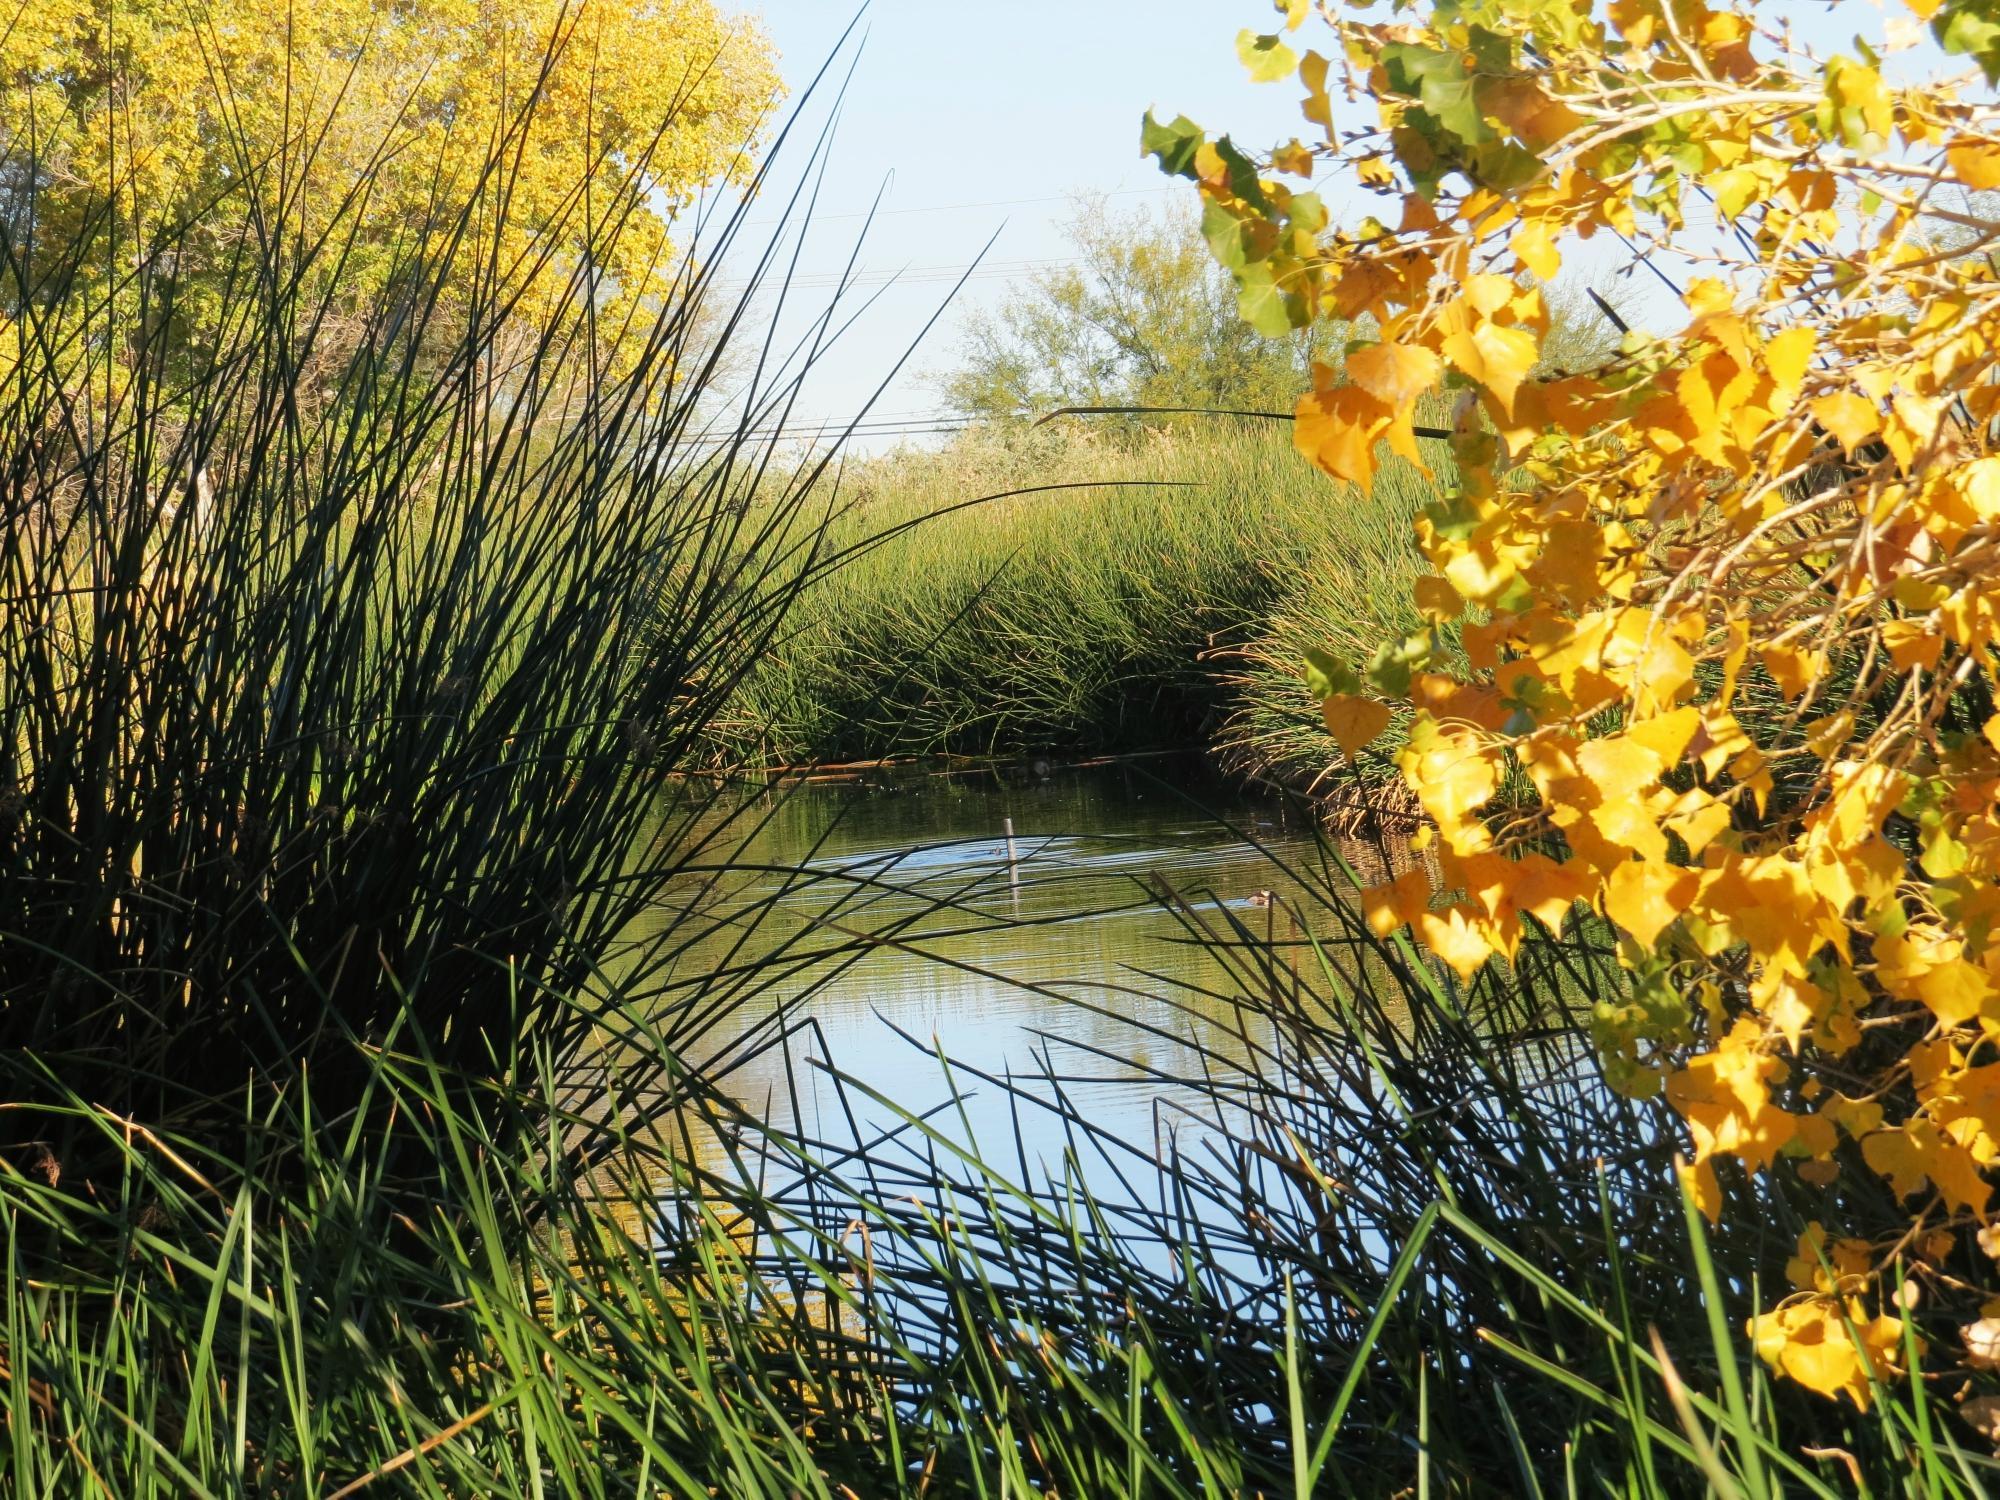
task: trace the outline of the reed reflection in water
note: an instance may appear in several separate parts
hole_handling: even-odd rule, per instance
[[[1322,843],[1280,801],[1251,797],[1172,762],[1159,769],[1114,768],[1021,777],[908,774],[890,785],[816,784],[770,793],[770,805],[739,810],[737,819],[762,820],[730,873],[687,885],[704,934],[676,956],[674,979],[688,983],[787,949],[796,956],[774,981],[761,963],[756,988],[705,1031],[692,1055],[746,1111],[778,1128],[820,1136],[835,1102],[823,1062],[861,1087],[844,1091],[863,1131],[889,1126],[895,1111],[867,1109],[868,1090],[918,1115],[948,1105],[944,1129],[1031,1159],[1060,1152],[1065,1138],[1060,1119],[1016,1110],[1005,1090],[950,1083],[940,1056],[988,1073],[1044,1079],[1094,1124],[1137,1144],[1215,1117],[1218,1091],[1178,1083],[1273,1045],[1228,997],[1241,993],[1212,944],[1190,940],[1188,916],[1233,943],[1277,944],[1276,986],[1289,983],[1288,966],[1315,962],[1300,926],[1340,883]],[[687,907],[662,909],[662,924],[684,921]],[[1354,847],[1342,857],[1379,860],[1373,847]]]

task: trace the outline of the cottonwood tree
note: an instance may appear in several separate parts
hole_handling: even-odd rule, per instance
[[[453,240],[472,242],[487,287],[412,288],[410,296],[493,306],[528,324],[579,302],[564,289],[581,278],[600,331],[610,332],[657,298],[676,267],[671,221],[703,185],[746,169],[757,131],[779,92],[771,50],[759,30],[701,0],[419,0],[392,6],[357,0],[205,6],[158,0],[23,0],[0,30],[0,247],[11,264],[0,282],[0,316],[44,325],[89,306],[93,295],[145,296],[149,315],[133,325],[176,340],[195,357],[257,302],[245,266],[327,277],[338,283],[323,313],[379,305],[408,267],[438,262]],[[339,328],[320,328],[313,347],[337,355]]]
[[[2000,20],[1987,0],[1911,0],[1829,55],[1810,50],[1766,6],[1684,0],[1412,0],[1388,8],[1283,0],[1279,26],[1238,40],[1252,76],[1299,87],[1306,135],[1257,157],[1185,120],[1145,122],[1145,147],[1198,190],[1208,240],[1265,326],[1354,325],[1370,330],[1297,404],[1298,445],[1339,482],[1366,485],[1384,447],[1422,464],[1416,404],[1442,381],[1461,392],[1448,446],[1454,480],[1415,528],[1434,571],[1415,587],[1426,629],[1362,662],[1316,661],[1306,675],[1349,753],[1388,731],[1392,701],[1409,706],[1398,764],[1425,812],[1443,880],[1417,869],[1365,898],[1376,931],[1408,929],[1467,981],[1588,903],[1615,926],[1630,993],[1596,1008],[1592,1027],[1613,1084],[1666,1097],[1687,1126],[1686,1190],[1712,1219],[1748,1209],[1748,1178],[1777,1173],[1819,1216],[1787,1269],[1794,1287],[1750,1324],[1757,1351],[1787,1377],[1860,1406],[1929,1346],[1984,1390],[2000,1360],[2000,1240],[1992,1178],[2000,1159],[2000,450],[2000,218],[1981,194],[2000,186]],[[1592,368],[1547,371],[1548,283],[1583,240],[1618,246],[1676,282],[1682,313],[1669,334],[1632,337]],[[1335,225],[1313,181],[1373,195],[1375,211]],[[1906,84],[1883,55],[1915,46],[1930,54]]]

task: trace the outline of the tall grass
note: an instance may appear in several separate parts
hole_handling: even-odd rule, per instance
[[[938,453],[908,453],[851,465],[833,534],[862,537],[932,515],[802,593],[779,638],[710,731],[728,756],[787,762],[930,754],[1100,753],[1226,742],[1244,761],[1287,766],[1306,753],[1295,726],[1318,721],[1300,686],[1300,643],[1364,657],[1402,622],[1415,561],[1408,521],[1430,491],[1411,468],[1394,465],[1367,497],[1343,497],[1292,450],[1288,429],[1270,424],[1206,423],[1148,434],[973,435]]]
[[[594,275],[637,203],[578,189],[560,217],[538,225],[533,265],[492,258],[535,98],[506,122],[476,188],[414,227],[385,290],[354,306],[342,278],[352,205],[303,204],[287,195],[304,166],[281,151],[189,224],[118,223],[111,238],[132,248],[110,275],[24,218],[0,222],[0,299],[12,316],[0,390],[7,543],[0,557],[0,1043],[35,1051],[81,1097],[159,1124],[233,1103],[246,1082],[314,1070],[323,1108],[368,1086],[362,1051],[399,1026],[418,1028],[445,1067],[512,1076],[530,1043],[566,1054],[592,1034],[592,1020],[568,1001],[593,989],[613,948],[684,858],[685,820],[661,822],[661,791],[775,635],[784,603],[820,564],[766,541],[800,534],[819,471],[763,478],[769,453],[746,440],[795,389],[798,367],[719,402],[722,369],[742,311],[716,311],[707,271],[740,236],[745,209],[682,226],[691,253],[671,295],[642,322],[603,327]],[[242,244],[213,314],[191,335],[176,314],[178,256],[213,242]],[[103,1146],[74,1123],[11,1130],[56,1155]],[[553,268],[564,294],[528,313],[520,289]]]
[[[414,1031],[385,1039],[360,1103],[322,1111],[311,1078],[243,1090],[230,1134],[135,1131],[73,1094],[60,1101],[119,1167],[90,1183],[33,1171],[0,1175],[9,1260],[1,1399],[15,1493],[474,1493],[823,1495],[1847,1494],[1982,1495],[1996,1469],[1934,1380],[1879,1390],[1866,1413],[1770,1381],[1740,1335],[1741,1318],[1783,1294],[1781,1267],[1812,1204],[1774,1175],[1733,1183],[1728,1228],[1709,1232],[1676,1190],[1668,1111],[1604,1091],[1569,1012],[1611,984],[1612,965],[1587,931],[1525,951],[1520,972],[1462,990],[1351,917],[1332,855],[1296,911],[1304,950],[1276,951],[1197,892],[1157,890],[1227,976],[1189,1003],[1234,1008],[1240,1045],[1217,1046],[1171,1083],[1190,1111],[1165,1144],[1119,1138],[1065,1092],[1079,1061],[1143,1074],[1138,1063],[1054,1056],[1039,1079],[912,1053],[957,1096],[992,1090],[1059,1123],[1067,1149],[1039,1165],[837,1074],[839,1128],[785,1136],[699,1090],[671,1123],[604,1111],[550,1052],[513,1081],[452,1077]],[[598,1007],[634,1054],[672,1051],[646,1007]],[[600,1143],[589,1171],[563,1143],[579,1134]]]
[[[1054,1160],[1026,1161],[1017,1138],[968,1143],[949,1109],[924,1114],[830,1067],[846,1103],[819,1116],[849,1124],[800,1139],[763,1135],[758,1171],[788,1183],[759,1207],[799,1226],[755,1257],[772,1282],[820,1266],[816,1294],[847,1307],[819,1345],[817,1402],[840,1412],[882,1411],[894,1465],[833,1445],[821,1459],[859,1493],[1263,1494],[1984,1495],[2000,1465],[1953,1409],[1950,1356],[1909,1349],[1915,1380],[1876,1387],[1865,1412],[1772,1378],[1745,1338],[1744,1320],[1790,1293],[1784,1262],[1825,1198],[1786,1173],[1731,1178],[1721,1228],[1708,1229],[1675,1176],[1682,1127],[1662,1100],[1628,1100],[1606,1089],[1588,1050],[1581,1014],[1620,986],[1604,930],[1587,922],[1524,947],[1518,967],[1464,987],[1359,919],[1343,860],[1327,848],[1290,917],[1303,937],[1277,946],[1201,892],[1153,886],[1193,941],[1223,961],[1224,979],[1182,995],[1191,1014],[1233,1010],[1235,1028],[1172,1030],[1197,1061],[1170,1078],[1144,1064],[1146,1025],[1133,1021],[1133,1045],[1051,1050],[1040,1077],[999,1071],[971,1058],[933,1058],[952,1100],[990,1091],[1054,1123],[1067,1146]],[[1178,1122],[1136,1141],[1101,1123],[1067,1083],[1081,1073],[1138,1078],[1168,1089]]]
[[[1119,1138],[1048,1077],[912,1056],[1059,1124],[1069,1150],[1043,1165],[837,1075],[843,1126],[787,1135],[741,1113],[721,1089],[746,1047],[806,1055],[814,983],[918,929],[868,926],[886,875],[802,870],[856,889],[840,920],[773,937],[742,912],[708,915],[701,894],[730,875],[747,803],[705,802],[674,774],[753,733],[727,717],[745,703],[798,704],[958,749],[1095,722],[1131,739],[1211,712],[1210,650],[1255,650],[1300,578],[1326,590],[1359,654],[1395,622],[1332,565],[1392,569],[1410,491],[1341,502],[1271,440],[1103,453],[1095,493],[1018,495],[873,547],[936,490],[838,500],[736,435],[771,431],[801,372],[775,355],[719,431],[702,272],[638,325],[605,330],[583,252],[567,303],[524,326],[479,231],[508,202],[505,140],[480,191],[416,235],[379,303],[339,304],[341,241],[289,233],[282,162],[214,207],[244,257],[201,341],[174,343],[172,253],[188,226],[148,228],[104,289],[60,249],[0,223],[0,294],[13,318],[0,412],[6,520],[0,662],[0,1493],[31,1495],[860,1495],[1845,1492],[1976,1495],[1991,1470],[1931,1379],[1879,1393],[1866,1415],[1767,1382],[1733,1331],[1771,1299],[1809,1202],[1780,1175],[1735,1182],[1728,1230],[1708,1236],[1673,1186],[1674,1121],[1602,1089],[1574,1014],[1615,982],[1591,928],[1527,946],[1519,969],[1465,989],[1358,921],[1330,849],[1281,952],[1196,893],[1151,887],[1226,967],[1201,1007],[1227,1006],[1241,1044],[1170,1080],[1102,1055],[1193,1102],[1166,1146]],[[774,992],[788,1003],[747,1039],[720,1030],[733,1007]],[[618,205],[598,202],[548,249],[618,232]],[[935,638],[949,668],[910,686],[909,640]],[[711,266],[741,215],[704,227]]]

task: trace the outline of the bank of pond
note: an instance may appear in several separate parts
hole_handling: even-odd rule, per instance
[[[1409,589],[1421,566],[1410,526],[1418,508],[1437,493],[1434,481],[1395,460],[1366,495],[1332,484],[1293,449],[1287,423],[1207,421],[1157,431],[976,431],[940,451],[894,454],[853,463],[823,547],[861,549],[849,563],[800,591],[772,648],[749,672],[709,732],[718,762],[783,765],[947,754],[1072,760],[1106,754],[1201,749],[1220,765],[1294,787],[1312,786],[1339,758],[1301,681],[1307,649],[1365,661],[1380,643],[1418,629]]]

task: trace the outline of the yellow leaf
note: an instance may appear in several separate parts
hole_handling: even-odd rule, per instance
[[[1298,55],[1276,35],[1262,35],[1245,28],[1237,37],[1236,46],[1239,59],[1247,69],[1253,82],[1262,83],[1277,81],[1292,74],[1298,66]]]
[[[1609,16],[1631,48],[1638,50],[1649,47],[1662,12],[1658,0],[1611,0],[1608,10]]]
[[[1389,426],[1390,408],[1357,384],[1312,392],[1298,401],[1293,439],[1298,449],[1334,477],[1366,489],[1374,474],[1374,446]]]
[[[1301,105],[1302,115],[1310,122],[1320,125],[1331,141],[1333,133],[1331,101],[1327,86],[1330,63],[1328,59],[1315,51],[1308,51],[1299,65],[1299,80],[1305,86],[1306,96]]]
[[[1796,391],[1801,384],[1814,352],[1817,336],[1815,330],[1805,325],[1795,325],[1773,337],[1765,347],[1765,362],[1774,383],[1783,391]]]
[[[1705,180],[1715,196],[1718,212],[1726,219],[1734,220],[1753,203],[1764,200],[1782,180],[1785,168],[1780,163],[1764,160],[1733,165],[1709,175]]]
[[[1698,857],[1704,848],[1732,825],[1732,815],[1729,805],[1694,786],[1674,799],[1662,820],[1664,825],[1680,837],[1692,855]]]
[[[1490,392],[1504,413],[1511,418],[1516,392],[1540,356],[1533,334],[1516,327],[1504,327],[1491,322],[1482,322],[1469,331],[1451,332],[1443,341],[1444,353],[1458,370]]]
[[[1756,1008],[1785,1039],[1792,1051],[1796,1052],[1805,1033],[1832,1009],[1832,997],[1812,982],[1777,968],[1765,968],[1753,981],[1751,999]]]
[[[1722,1201],[1709,1159],[1717,1155],[1734,1155],[1752,1173],[1771,1164],[1795,1137],[1797,1118],[1772,1102],[1769,1085],[1787,1074],[1786,1064],[1765,1049],[1762,1029],[1752,1017],[1742,1017],[1710,1052],[1689,1057],[1685,1067],[1668,1077],[1665,1096],[1687,1122],[1694,1142],[1696,1200],[1711,1219],[1718,1215]]]
[[[1814,400],[1809,407],[1814,421],[1835,438],[1850,455],[1881,429],[1881,416],[1875,405],[1857,394],[1843,391]]]
[[[1947,148],[1947,161],[1951,170],[1964,185],[1975,190],[1989,190],[2000,186],[2000,145],[1989,140],[1961,137],[1954,140]]]
[[[1532,580],[1538,585],[1552,588],[1571,599],[1582,603],[1601,588],[1600,566],[1605,556],[1604,529],[1592,521],[1564,519],[1549,526],[1542,554],[1531,569]]]
[[[1315,161],[1312,151],[1295,139],[1275,149],[1272,154],[1271,165],[1276,171],[1302,178],[1311,178],[1314,171]]]
[[[1799,698],[1812,683],[1823,665],[1823,658],[1820,654],[1794,645],[1773,643],[1760,649],[1757,655],[1787,700]]]
[[[1928,622],[1922,620],[1896,619],[1885,622],[1881,628],[1882,640],[1898,670],[1904,672],[1935,667],[1942,653],[1943,637],[1930,629]]]
[[[1333,694],[1322,700],[1321,707],[1324,722],[1349,759],[1379,736],[1391,721],[1392,713],[1388,706],[1372,699],[1349,694]]]
[[[1429,877],[1420,866],[1408,871],[1389,884],[1365,889],[1360,893],[1364,917],[1371,932],[1379,938],[1386,938],[1399,928],[1413,923],[1428,909],[1432,891]]]
[[[1870,1404],[1874,1384],[1901,1373],[1897,1360],[1906,1338],[1901,1319],[1868,1316],[1858,1302],[1826,1293],[1786,1302],[1775,1311],[1752,1318],[1747,1327],[1757,1354],[1776,1370],[1805,1387],[1830,1398],[1845,1394],[1864,1412]]]
[[[1584,745],[1577,754],[1577,765],[1605,801],[1631,800],[1654,783],[1667,767],[1678,762],[1701,722],[1699,712],[1690,706],[1644,721],[1619,734],[1603,736]]]
[[[1991,1193],[1970,1153],[1924,1118],[1907,1120],[1901,1128],[1878,1131],[1862,1139],[1862,1154],[1869,1167],[1888,1180],[1899,1198],[1919,1194],[1928,1182],[1935,1185],[1949,1205],[1984,1214]]]
[[[1546,282],[1554,279],[1560,270],[1561,262],[1548,222],[1541,219],[1532,219],[1524,222],[1509,240],[1510,247],[1523,266],[1539,280]]]
[[[1786,1274],[1796,1289],[1807,1292],[1854,1294],[1863,1290],[1873,1265],[1873,1258],[1868,1242],[1851,1238],[1828,1240],[1823,1227],[1818,1221],[1812,1221],[1798,1238],[1795,1256],[1787,1263]]]
[[[1476,320],[1489,318],[1511,303],[1518,290],[1511,278],[1496,273],[1482,272],[1466,277],[1460,288],[1460,301]]]
[[[1894,129],[1894,113],[1892,96],[1878,72],[1846,56],[1835,56],[1825,70],[1826,114],[1834,124],[1833,134],[1855,150],[1878,151]]]
[[[1413,596],[1419,610],[1429,623],[1442,623],[1458,618],[1463,612],[1465,602],[1448,580],[1438,575],[1426,575],[1416,580],[1413,586]]]
[[[1397,407],[1405,406],[1436,384],[1442,368],[1440,358],[1430,350],[1420,346],[1391,342],[1382,342],[1357,350],[1347,357],[1346,372],[1356,384],[1384,402]]]
[[[1461,854],[1476,852],[1490,845],[1490,836],[1475,815],[1498,789],[1500,774],[1499,756],[1468,733],[1443,733],[1433,725],[1414,736],[1399,760],[1406,781],[1451,848]]]
[[[1688,908],[1699,886],[1699,875],[1693,870],[1641,861],[1628,861],[1615,868],[1604,889],[1604,912],[1643,947],[1653,949],[1661,934]]]
[[[1486,925],[1477,910],[1462,903],[1438,913],[1424,911],[1418,918],[1419,932],[1426,947],[1453,968],[1462,980],[1468,983],[1497,947],[1486,930]]]
[[[1560,863],[1544,855],[1531,853],[1516,862],[1510,895],[1516,909],[1531,914],[1553,934],[1560,934],[1568,915],[1578,902],[1586,900],[1596,882],[1594,872],[1576,862]]]
[[[1953,477],[1957,490],[1981,521],[1990,521],[2000,517],[2000,457],[1989,456],[1965,464]]]

